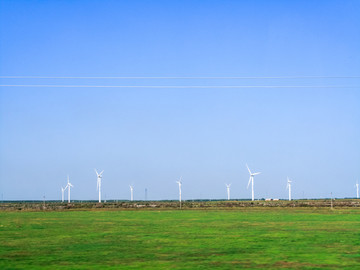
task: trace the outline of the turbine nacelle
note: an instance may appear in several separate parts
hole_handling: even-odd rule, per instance
[[[182,184],[182,182],[181,181],[177,181],[175,182],[179,184],[180,187]]]
[[[246,166],[248,170],[251,177],[257,175],[262,173],[260,172],[252,173],[247,164],[246,165]]]
[[[101,178],[104,171],[104,170],[99,173],[98,173],[96,169],[94,169],[96,173],[98,178]]]
[[[288,189],[292,182],[288,177],[287,179],[287,184],[286,189]]]
[[[182,183],[181,179],[182,181],[182,177],[180,177],[179,181],[177,181],[175,182],[179,184],[179,185],[180,187]]]

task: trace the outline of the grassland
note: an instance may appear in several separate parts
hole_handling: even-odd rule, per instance
[[[254,207],[231,210],[139,210],[33,211],[0,211],[0,269],[70,269],[232,269],[236,268],[301,269],[360,269],[360,208],[344,208],[331,210],[327,208],[262,208]]]

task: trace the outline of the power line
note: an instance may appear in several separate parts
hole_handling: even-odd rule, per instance
[[[221,85],[217,86],[213,85],[208,86],[200,85],[183,85],[185,86],[179,85],[162,85],[158,86],[154,85],[146,85],[142,86],[138,85],[0,85],[0,87],[41,87],[74,88],[182,88],[180,89],[187,88],[359,88],[360,86],[350,86],[346,85],[344,86],[322,85],[303,86],[301,85],[288,85],[290,86],[282,85]]]
[[[148,76],[115,76],[113,77],[87,76],[32,76],[0,76],[0,78],[5,79],[359,79],[360,76],[247,76],[249,77],[241,76],[233,76],[223,77],[215,76],[213,77],[209,76],[199,77],[193,76],[195,77],[187,76],[182,77],[172,76],[167,77],[165,76],[154,77]]]

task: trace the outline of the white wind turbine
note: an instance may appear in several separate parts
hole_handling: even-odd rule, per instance
[[[227,200],[230,200],[230,188],[231,184],[225,184],[227,189]]]
[[[182,202],[181,195],[181,184],[182,186],[181,176],[179,181],[176,181],[177,184],[178,182],[179,188],[179,196],[180,208],[181,210],[181,200]]]
[[[252,173],[251,172],[247,164],[246,165],[250,175],[250,177],[247,188],[249,188],[250,183],[252,183],[252,201],[254,201],[254,176],[259,174],[262,172]]]
[[[99,173],[98,173],[96,169],[95,170],[95,171],[97,175],[97,189],[99,192],[99,203],[101,203],[101,189],[102,175],[104,171],[104,170]]]
[[[357,199],[359,199],[359,185],[358,180],[355,186],[357,191]]]
[[[69,181],[69,176],[67,176],[67,184],[64,190],[67,189],[68,189],[68,203],[70,203],[70,190],[72,186],[73,188],[73,186]]]
[[[62,202],[64,202],[64,192],[66,188],[61,187],[62,197]]]
[[[131,201],[133,201],[133,186],[131,185],[129,185],[131,193]]]
[[[291,183],[292,181],[288,179],[290,178],[287,178],[287,186],[286,187],[289,191],[289,201],[291,201]]]

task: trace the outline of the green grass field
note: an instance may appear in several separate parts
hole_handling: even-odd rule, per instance
[[[256,268],[318,269],[325,268],[360,269],[360,209],[343,209],[285,208],[245,208],[236,210],[167,210],[157,211],[153,210],[111,211],[58,211],[40,212],[6,211],[0,212],[0,269],[40,268],[47,269],[103,269],[107,268],[146,269],[213,269]]]

